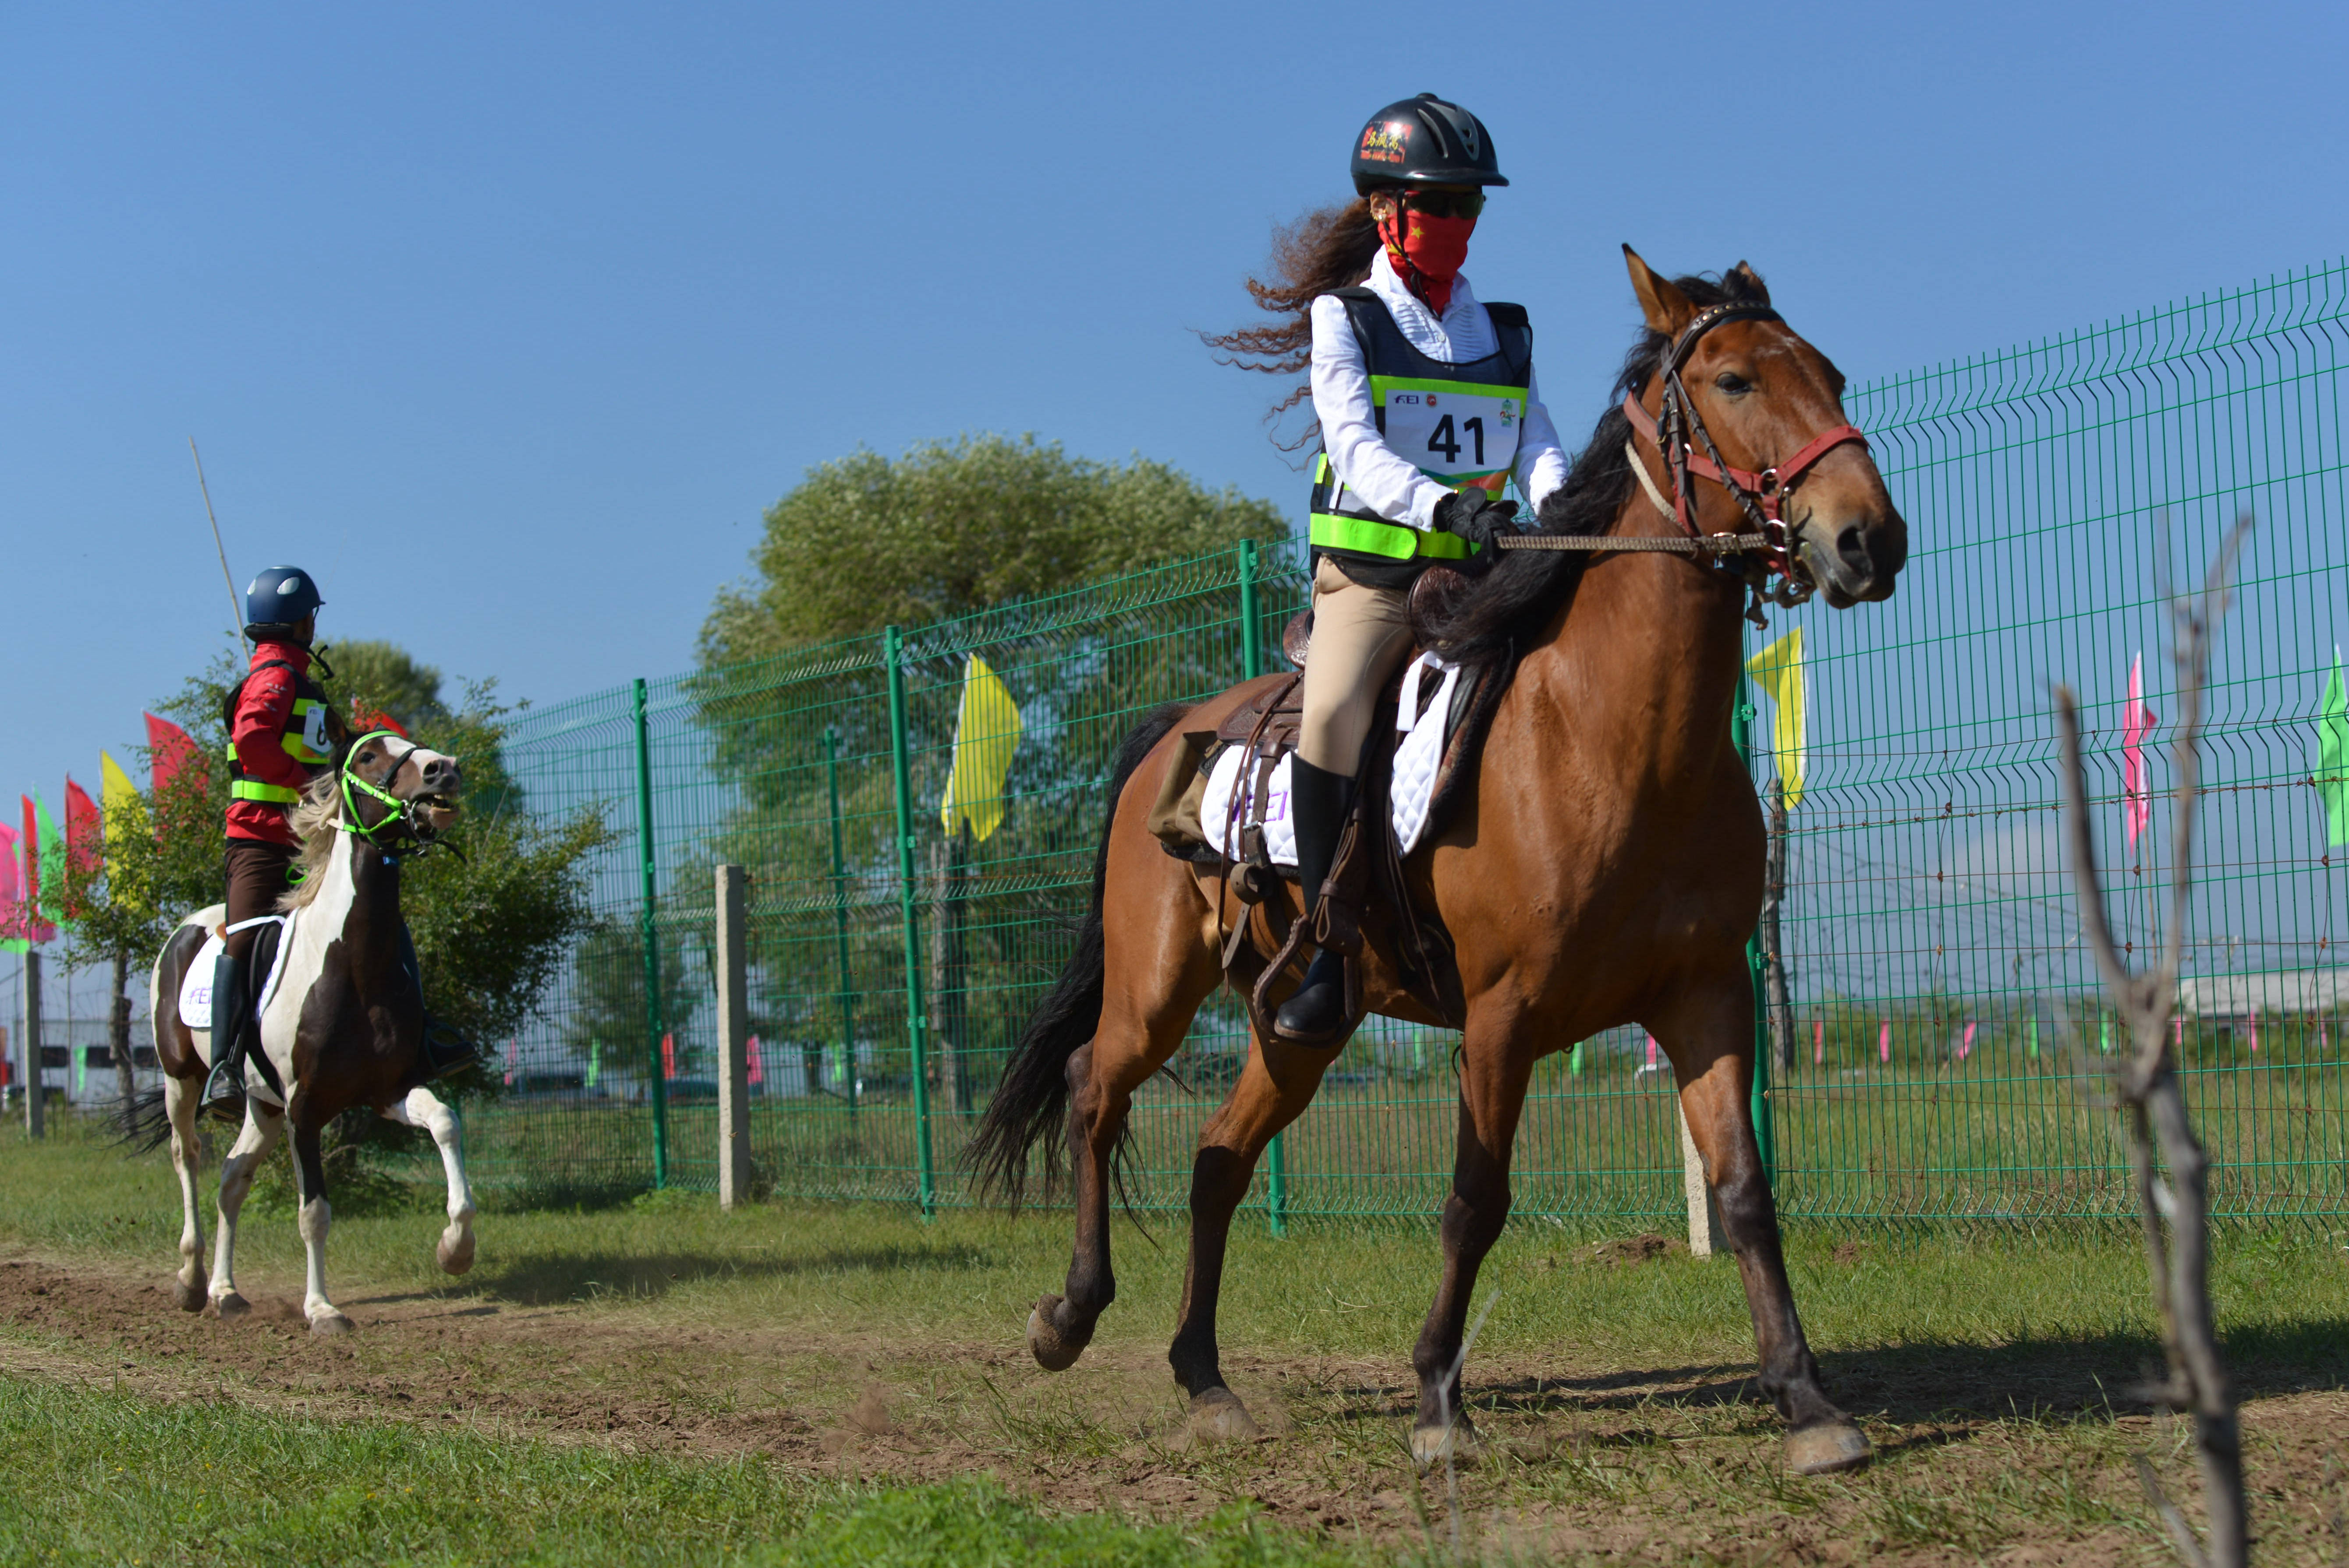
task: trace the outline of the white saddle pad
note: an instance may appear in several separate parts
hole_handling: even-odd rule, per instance
[[[221,935],[211,934],[183,975],[178,1004],[181,1019],[188,1028],[209,1031],[212,1027],[212,995],[216,964],[224,944]],[[239,923],[239,928],[272,921],[281,927],[270,970],[262,985],[254,1007],[256,1015],[264,1010],[276,990],[291,944],[294,915],[260,916]]]
[[[1443,752],[1446,718],[1460,671],[1424,653],[1404,672],[1398,707],[1398,729],[1406,732],[1395,753],[1391,792],[1391,817],[1403,853],[1412,851],[1424,830]],[[1237,745],[1226,748],[1212,765],[1201,806],[1202,824],[1211,841],[1222,835],[1225,852],[1237,858],[1240,853],[1240,831],[1254,803],[1253,778],[1247,781],[1236,813],[1233,798],[1247,748]],[[1274,863],[1294,865],[1297,861],[1295,833],[1289,805],[1290,756],[1283,756],[1268,781],[1264,823],[1267,850]],[[1444,676],[1434,698],[1414,723],[1403,724],[1401,716],[1417,713],[1422,676],[1431,671]]]

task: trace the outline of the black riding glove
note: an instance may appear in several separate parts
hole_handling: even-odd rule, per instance
[[[1432,514],[1434,526],[1477,547],[1468,559],[1449,563],[1472,575],[1480,574],[1495,563],[1499,553],[1493,542],[1498,536],[1517,534],[1516,503],[1495,500],[1486,491],[1473,488],[1451,492],[1439,500]]]

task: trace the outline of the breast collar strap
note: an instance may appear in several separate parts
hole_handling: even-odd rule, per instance
[[[1784,512],[1785,500],[1803,478],[1830,451],[1850,441],[1868,445],[1864,432],[1847,422],[1814,436],[1784,462],[1757,471],[1730,466],[1722,458],[1680,375],[1700,339],[1713,327],[1736,320],[1783,321],[1776,311],[1760,304],[1733,302],[1712,305],[1700,312],[1674,341],[1661,367],[1661,414],[1650,416],[1635,390],[1627,394],[1621,407],[1633,428],[1654,445],[1672,481],[1672,518],[1691,538],[1701,538],[1690,476],[1713,480],[1731,492],[1765,543],[1762,571],[1786,580],[1771,597],[1782,604],[1807,600],[1814,589],[1792,555]],[[1694,451],[1691,438],[1703,448],[1702,456]]]

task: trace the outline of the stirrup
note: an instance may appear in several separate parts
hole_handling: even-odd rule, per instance
[[[427,1083],[435,1081],[462,1068],[481,1057],[479,1047],[466,1038],[451,1026],[428,1016],[421,1033],[420,1056]]]
[[[1327,1047],[1336,1044],[1345,1033],[1349,1017],[1346,995],[1346,961],[1342,955],[1325,951],[1318,953],[1299,989],[1276,1012],[1273,1019],[1275,1033],[1286,1043],[1311,1047]],[[1324,1028],[1307,1030],[1291,1026],[1288,1013],[1312,991],[1335,991],[1335,1016]],[[1317,986],[1312,982],[1313,970],[1319,967],[1324,957],[1334,959],[1337,973],[1334,978],[1326,978]]]
[[[214,1060],[196,1103],[199,1111],[214,1101],[216,1088],[222,1083],[224,1076],[233,1090],[241,1095],[243,1090],[242,1053],[237,1051],[233,1041]]]

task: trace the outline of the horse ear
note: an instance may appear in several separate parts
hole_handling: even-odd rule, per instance
[[[1695,308],[1685,294],[1648,265],[1627,242],[1622,247],[1632,285],[1640,304],[1648,330],[1667,337],[1675,337],[1695,315]]]
[[[1763,279],[1751,267],[1747,262],[1741,260],[1732,270],[1732,274],[1741,280],[1752,295],[1761,303],[1767,304],[1770,298],[1768,289]]]

